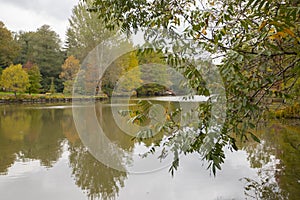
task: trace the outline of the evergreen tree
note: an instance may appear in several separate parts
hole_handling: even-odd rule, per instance
[[[63,62],[64,55],[61,49],[60,44],[61,42],[59,38],[58,34],[51,30],[50,26],[46,25],[41,26],[36,32],[20,32],[17,37],[17,41],[21,47],[21,52],[18,58],[17,57],[17,61],[23,64],[27,63],[29,61],[38,65],[42,76],[42,82],[41,80],[42,87],[44,92],[49,91],[51,82],[51,77],[55,78],[54,79],[54,83],[58,91],[61,92],[63,88],[62,81],[58,78],[61,71],[61,66]]]
[[[49,92],[52,94],[56,93],[55,85],[54,82],[54,78],[53,77],[49,78],[51,79],[51,82]]]

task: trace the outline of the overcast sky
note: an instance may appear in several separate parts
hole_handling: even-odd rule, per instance
[[[12,31],[17,32],[21,30],[26,31],[34,31],[38,28],[45,24],[49,25],[55,32],[59,34],[60,37],[64,42],[66,29],[68,25],[68,19],[71,15],[72,9],[80,0],[0,0],[0,21],[2,21],[8,29]]]

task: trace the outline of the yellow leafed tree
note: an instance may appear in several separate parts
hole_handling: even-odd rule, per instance
[[[64,91],[62,91],[66,94],[68,94],[72,92],[72,89],[73,83],[79,70],[80,66],[79,60],[72,56],[72,55],[67,58],[62,66],[62,71],[60,75],[60,77],[63,81],[64,79]]]
[[[25,92],[28,87],[30,86],[28,74],[22,68],[21,64],[17,64],[19,65],[11,65],[7,68],[3,70],[3,72],[1,76],[1,85],[5,91],[12,91],[15,93],[15,97],[17,92]]]

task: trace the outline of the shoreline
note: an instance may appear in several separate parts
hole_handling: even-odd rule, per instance
[[[81,102],[88,101],[92,101],[90,100],[97,101],[104,101],[109,99],[108,97],[102,96],[92,97],[94,96],[86,97],[65,97],[45,96],[35,96],[33,97],[25,97],[27,98],[20,97],[14,98],[16,97],[10,98],[1,98],[0,96],[0,105],[9,104],[20,104],[31,103],[35,104],[44,103],[69,103],[75,101]]]
[[[38,94],[34,95],[24,94],[20,94],[16,96],[9,94],[4,95],[0,95],[0,105],[21,104],[34,104],[55,103],[66,103],[79,102],[100,101],[105,101],[110,100],[110,97],[102,95],[96,96],[80,96],[76,97],[68,96],[63,95],[63,94],[58,93],[56,94],[51,94],[53,95],[45,94]],[[300,118],[300,105],[297,101],[293,104],[289,104],[282,107],[278,109],[274,110],[271,109],[266,115],[270,118],[283,119],[295,119],[299,120]],[[278,101],[277,99],[272,99],[272,102],[277,102],[274,104],[278,104],[278,102],[282,102],[282,100]]]

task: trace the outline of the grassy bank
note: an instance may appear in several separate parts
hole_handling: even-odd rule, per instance
[[[103,95],[93,96],[78,96],[74,97],[71,95],[66,95],[61,93],[49,94],[50,93],[44,94],[35,94],[19,93],[18,92],[16,96],[14,93],[6,92],[0,92],[0,103],[4,104],[9,103],[27,103],[25,102],[34,103],[54,102],[71,102],[75,100],[81,101],[93,99],[98,100],[105,100],[108,98],[107,97]]]

